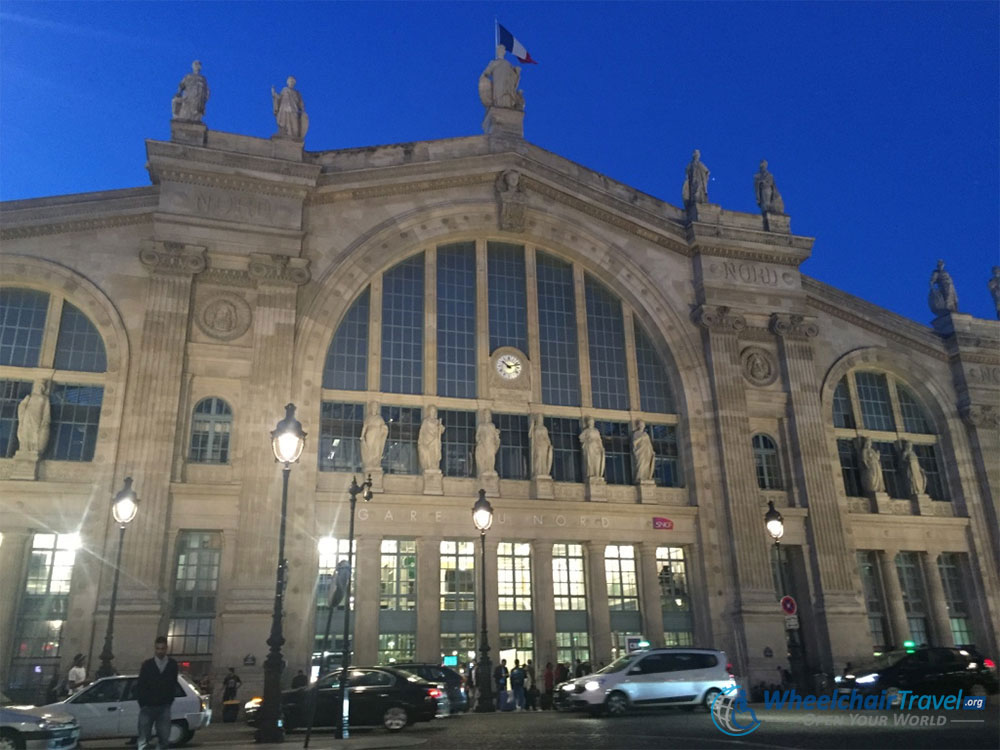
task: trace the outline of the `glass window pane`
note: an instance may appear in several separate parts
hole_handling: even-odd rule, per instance
[[[474,611],[476,607],[475,600],[475,544],[471,541],[459,541],[443,540],[440,544],[440,609],[450,611]]]
[[[448,411],[442,410],[437,413],[445,428],[442,438],[442,470],[445,476],[464,477],[471,477],[476,475],[474,460],[476,424],[476,413],[471,411]]]
[[[416,609],[416,577],[417,573],[416,542],[412,540],[386,540],[381,541],[380,600],[380,608],[385,610],[412,611]]]
[[[381,383],[381,390],[385,392],[419,394],[423,391],[424,265],[423,252],[398,264],[383,275]]]
[[[864,493],[862,485],[860,465],[857,447],[853,439],[838,439],[837,444],[842,473],[845,495],[851,497],[863,497]]]
[[[619,409],[624,410],[629,408],[626,361],[624,343],[624,324],[620,300],[603,285],[586,274],[585,279],[585,291],[588,327],[588,335],[593,405],[597,408]]]
[[[834,426],[842,428],[855,428],[855,423],[851,406],[850,396],[847,381],[845,375],[838,384],[835,390],[833,402],[833,408]]]
[[[609,609],[613,611],[623,610],[632,611],[638,611],[639,607],[637,576],[637,564],[633,545],[607,545],[605,549],[605,567]]]
[[[583,546],[579,544],[565,543],[558,543],[553,545],[552,555],[554,604],[556,610],[586,610],[586,585]]]
[[[937,458],[935,445],[914,445],[914,452],[917,456],[919,464],[926,477],[926,493],[934,500],[945,501],[949,499],[944,480]]]
[[[655,456],[654,479],[657,486],[670,487],[680,487],[684,486],[680,461],[676,427],[672,425],[647,425],[647,431],[651,434]]]
[[[896,390],[904,425],[904,432],[924,434],[934,434],[930,422],[927,418],[923,409],[919,402],[909,389],[900,384],[896,384]]]
[[[571,265],[546,254],[537,253],[539,329],[539,339],[541,354],[542,398],[545,403],[573,406],[580,405],[578,351],[573,273]]]
[[[103,386],[92,386],[53,384],[50,395],[51,411],[50,438],[44,457],[53,460],[92,461],[96,446],[103,392]]]
[[[768,436],[759,434],[752,437],[756,470],[757,482],[760,489],[769,490],[779,490],[783,488],[778,462],[777,449],[773,440]]]
[[[474,241],[439,247],[437,251],[437,386],[439,395],[473,399],[476,395],[476,266]]]
[[[49,301],[49,294],[34,290],[5,287],[0,289],[0,365],[27,367],[34,367],[38,366]]]
[[[102,338],[90,320],[77,308],[64,300],[55,353],[54,364],[55,369],[95,372],[105,372],[107,368],[105,348]]]
[[[325,401],[321,403],[320,424],[320,434],[318,442],[319,471],[361,472],[363,468],[361,457],[361,434],[364,418],[364,405],[359,403],[346,403]]]
[[[530,450],[528,433],[529,429],[528,415],[493,414],[493,422],[500,430],[500,446],[496,460],[496,468],[500,478],[507,479],[529,479],[529,460]]]
[[[676,409],[672,393],[672,389],[664,362],[656,350],[651,339],[637,319],[634,319],[634,330],[641,409],[646,412],[667,413],[674,413]]]
[[[631,428],[628,422],[595,421],[595,427],[600,431],[605,452],[605,479],[608,484],[618,484],[629,485],[633,483],[633,475],[631,441]]]
[[[522,246],[489,241],[487,248],[488,268],[488,305],[489,313],[490,353],[503,346],[513,346],[523,352],[528,352],[524,250]]]
[[[352,304],[334,335],[327,353],[323,376],[323,387],[332,389],[359,390],[367,390],[367,372],[370,296],[370,289],[366,288]]]
[[[417,443],[420,425],[422,420],[420,408],[412,407],[382,406],[382,416],[389,428],[382,464],[384,472],[390,474],[420,474],[417,450]]]
[[[189,458],[191,462],[221,464],[228,463],[230,434],[232,426],[232,413],[230,407],[224,400],[216,398],[208,398],[200,401],[195,407],[192,418],[191,439]]]
[[[885,431],[895,431],[895,426],[890,403],[886,379],[884,375],[870,372],[856,372],[855,378],[860,408],[865,429]]]
[[[530,545],[522,543],[499,542],[498,547],[498,605],[500,610],[530,611],[532,607],[531,594],[531,568]]]
[[[900,466],[898,449],[895,443],[873,442],[873,446],[879,452],[886,492],[893,498],[908,498],[908,489]]]
[[[661,610],[667,612],[690,611],[690,598],[687,579],[684,547],[658,547],[656,551],[657,573],[661,596]]]
[[[578,419],[545,417],[544,422],[549,434],[553,449],[553,457],[552,476],[554,481],[577,482],[582,482],[582,447],[579,441],[580,423]]]

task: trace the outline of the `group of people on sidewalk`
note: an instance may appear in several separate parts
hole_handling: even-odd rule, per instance
[[[541,676],[536,676],[536,671],[531,659],[527,659],[523,666],[517,658],[512,669],[508,669],[506,659],[502,659],[495,668],[492,676],[497,711],[537,711],[553,709],[555,686],[574,677],[581,677],[592,672],[590,663],[577,659],[574,670],[562,662],[554,667],[551,662],[547,662]]]

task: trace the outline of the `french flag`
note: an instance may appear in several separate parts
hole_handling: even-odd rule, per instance
[[[537,64],[530,54],[520,42],[503,26],[497,23],[497,43],[503,45],[507,51],[514,55],[521,63],[532,64]]]

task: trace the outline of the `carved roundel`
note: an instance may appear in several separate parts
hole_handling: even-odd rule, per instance
[[[207,297],[198,307],[196,314],[196,321],[199,327],[206,335],[219,340],[233,340],[243,335],[248,330],[252,320],[252,313],[249,305],[242,297],[234,293],[222,292]]]
[[[747,381],[756,386],[768,386],[777,380],[778,372],[777,364],[772,353],[761,347],[751,346],[745,348],[741,353],[741,360],[742,374]]]

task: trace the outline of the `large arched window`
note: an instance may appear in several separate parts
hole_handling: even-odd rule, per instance
[[[1,287],[0,292],[0,457],[12,457],[20,448],[17,436],[19,403],[34,390],[43,398],[47,389],[49,404],[49,431],[40,450],[41,458],[52,460],[92,461],[97,440],[107,363],[105,345],[95,326],[79,309],[60,295],[27,288]],[[58,319],[58,327],[47,323]]]
[[[434,405],[445,428],[440,469],[445,477],[475,477],[476,426],[483,408],[490,407],[501,436],[495,467],[501,479],[531,479],[530,421],[540,415],[554,448],[551,475],[556,482],[582,482],[580,434],[586,417],[593,416],[605,443],[607,484],[634,484],[631,441],[636,419],[644,419],[656,453],[655,481],[658,486],[682,487],[677,431],[680,420],[661,346],[639,320],[641,313],[578,263],[522,245],[481,239],[447,243],[426,248],[386,269],[350,303],[330,343],[324,367],[318,455],[320,471],[359,471],[366,405],[375,402],[388,428],[382,463],[386,474],[420,474],[416,438],[429,406]]]
[[[233,417],[231,408],[225,401],[219,398],[210,397],[203,399],[197,403],[193,411],[189,460],[194,463],[225,464],[229,462],[230,448],[230,438]]]
[[[940,501],[949,499],[940,453],[939,438],[933,422],[911,389],[894,376],[883,372],[856,370],[843,377],[835,388],[833,399],[833,420],[846,496],[865,496],[862,480],[863,467],[860,448],[863,440],[870,440],[880,459],[884,491],[892,498],[910,498],[921,494]]]
[[[752,444],[755,462],[757,482],[760,489],[767,490],[783,490],[776,444],[772,438],[763,434],[757,434],[752,437]]]

